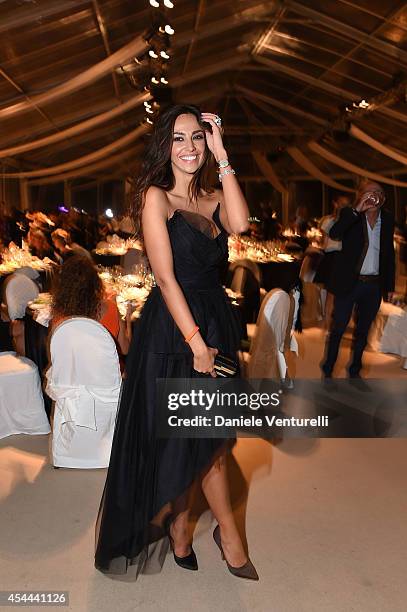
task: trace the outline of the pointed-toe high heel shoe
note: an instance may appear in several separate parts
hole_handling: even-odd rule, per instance
[[[213,535],[214,540],[220,550],[222,559],[225,560],[229,571],[235,576],[241,578],[258,581],[259,577],[255,568],[249,558],[244,565],[239,567],[235,567],[230,565],[225,556],[223,550],[221,542],[220,531],[219,524],[214,530]]]
[[[174,560],[176,564],[185,569],[191,570],[195,571],[198,570],[198,565],[196,556],[191,544],[191,553],[186,556],[180,557],[175,554],[174,547],[174,541],[170,533],[170,524],[168,524],[166,529],[168,538],[169,540],[171,549],[173,553]]]

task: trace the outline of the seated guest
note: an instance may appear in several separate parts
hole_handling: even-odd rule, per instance
[[[60,263],[65,262],[67,258],[73,255],[81,255],[87,257],[92,260],[91,254],[84,248],[77,244],[73,242],[69,233],[65,230],[61,229],[56,229],[51,235],[52,241],[55,247],[58,257]]]
[[[115,300],[107,295],[96,268],[88,256],[73,254],[62,265],[59,273],[55,276],[52,291],[52,318],[51,327],[53,328],[67,318],[75,316],[79,316],[93,319],[99,322],[109,331],[116,341],[119,350],[124,356],[128,352],[131,330],[129,316],[124,322],[120,317]]]
[[[259,241],[263,240],[263,233],[261,225],[258,221],[251,221],[250,224],[249,229],[249,233],[250,237],[254,240]]]
[[[306,205],[301,205],[297,207],[295,215],[295,222],[297,229],[298,232],[300,227],[301,223],[305,223],[308,227],[309,225],[309,214],[308,209]]]
[[[308,248],[309,244],[309,240],[307,237],[308,228],[308,224],[303,221],[297,226],[297,230],[298,234],[292,237],[292,241],[296,243],[300,246],[301,250],[304,251]]]
[[[54,250],[49,243],[45,234],[41,229],[31,228],[28,234],[28,243],[31,253],[35,256],[41,259],[47,258],[53,261],[57,261]]]

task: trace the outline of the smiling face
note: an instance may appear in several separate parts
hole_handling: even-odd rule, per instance
[[[206,141],[204,132],[194,115],[190,114],[182,114],[177,117],[174,125],[173,140],[171,154],[171,162],[174,170],[177,169],[189,174],[193,174],[201,167],[205,160],[206,150]]]

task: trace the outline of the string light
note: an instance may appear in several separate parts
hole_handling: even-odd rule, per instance
[[[368,102],[364,99],[360,100],[362,101],[357,102],[353,102],[351,107],[347,106],[345,106],[345,111],[348,112],[352,112],[353,109],[366,109],[370,107],[371,106],[369,102]]]
[[[367,101],[363,99],[363,101],[362,99],[360,103],[359,101],[358,107],[361,108],[368,108],[370,105]]]
[[[144,58],[143,66],[147,63],[147,74],[141,73],[138,78],[139,86],[142,87],[145,82],[145,77],[149,78],[150,82],[144,86],[144,90],[150,92],[150,101],[145,101],[144,104],[145,113],[144,122],[152,125],[154,117],[160,106],[153,98],[156,86],[168,86],[169,82],[165,73],[165,65],[164,60],[167,61],[171,58],[168,50],[171,45],[169,39],[175,32],[174,28],[168,23],[166,23],[165,10],[174,8],[174,0],[149,0],[149,4],[154,8],[159,9],[159,16],[156,20],[156,12],[152,20],[152,24],[145,39],[149,46],[148,54]],[[156,93],[159,95],[160,88],[158,87]]]

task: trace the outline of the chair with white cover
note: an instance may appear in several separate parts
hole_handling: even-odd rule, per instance
[[[295,298],[281,289],[273,289],[267,294],[262,303],[257,322],[256,330],[251,345],[247,364],[245,369],[247,378],[258,379],[268,378],[273,379],[277,378],[283,381],[288,379],[287,365],[284,352],[288,348],[296,352],[297,348],[295,338],[292,341],[292,332],[295,303]]]
[[[39,288],[33,279],[39,276],[37,271],[27,268],[22,268],[12,274],[6,281],[4,292],[4,300],[8,318],[12,320],[22,319],[25,315],[26,308],[29,301],[33,300],[39,295]]]
[[[38,370],[35,364],[28,359],[17,355],[13,352],[5,352],[0,354],[0,438],[16,434],[40,435],[50,433],[50,427],[45,410]]]
[[[54,408],[52,446],[52,458],[54,467],[87,468],[105,468],[109,463],[121,382],[120,365],[115,343],[111,335],[100,323],[87,318],[75,317],[62,322],[53,332],[50,343],[51,366],[46,374],[47,380],[46,392],[55,401]]]
[[[387,304],[389,311],[379,343],[379,350],[384,353],[394,354],[400,356],[402,359],[402,367],[407,370],[407,312],[403,309],[389,304]]]

